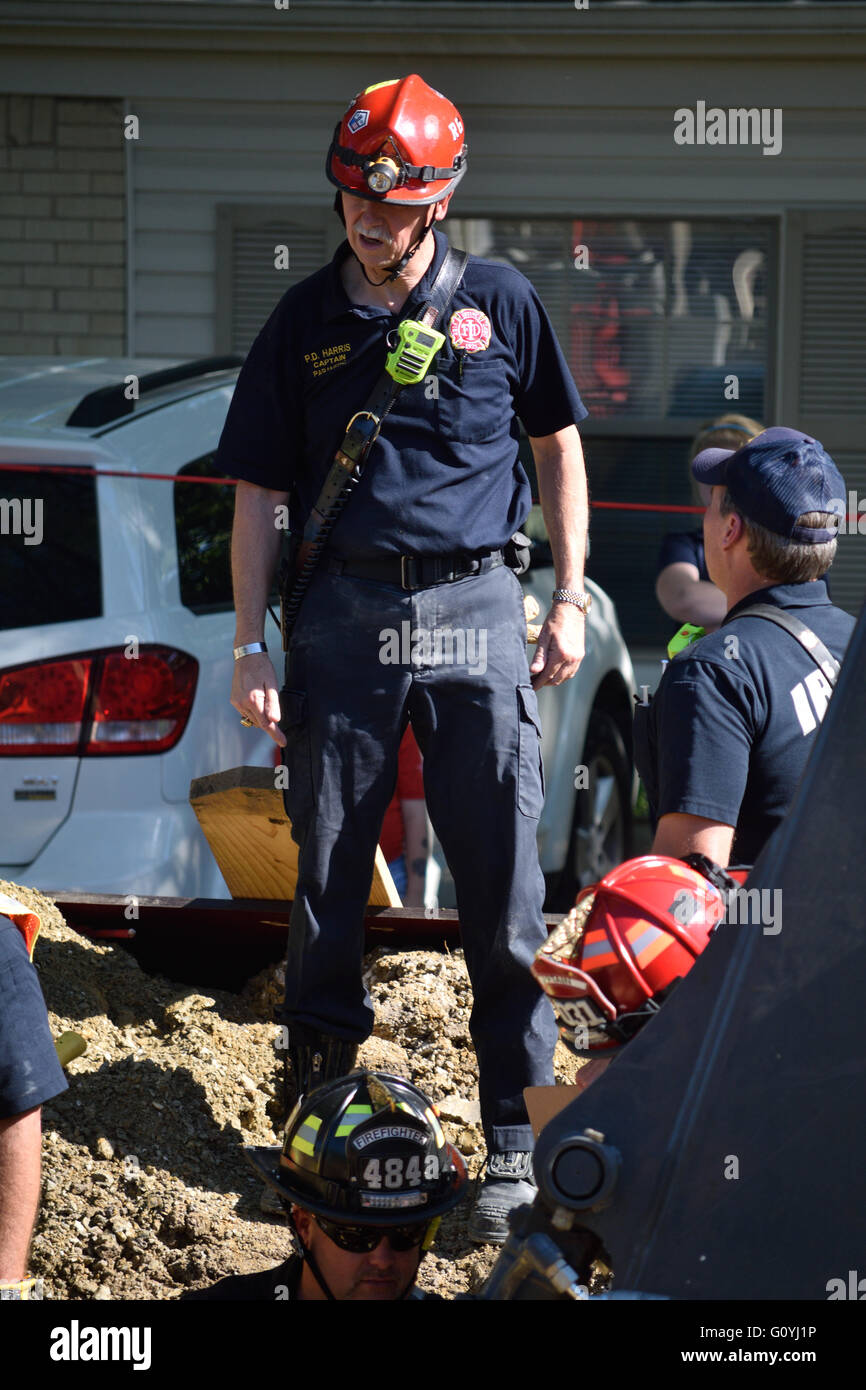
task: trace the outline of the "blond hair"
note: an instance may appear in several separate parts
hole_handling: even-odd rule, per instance
[[[689,465],[704,448],[717,448],[737,450],[763,431],[766,427],[750,417],[734,413],[727,413],[702,426],[692,441],[689,454]],[[691,483],[693,501],[698,505],[704,505],[698,484],[692,476]]]

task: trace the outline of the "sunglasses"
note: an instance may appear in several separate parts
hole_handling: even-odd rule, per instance
[[[314,1218],[321,1231],[342,1250],[355,1254],[370,1253],[377,1248],[382,1239],[386,1239],[394,1251],[402,1253],[421,1245],[431,1224],[429,1220],[388,1228],[354,1225],[330,1221],[318,1215]]]

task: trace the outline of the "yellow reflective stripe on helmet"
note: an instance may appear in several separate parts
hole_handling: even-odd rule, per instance
[[[372,85],[365,89],[364,90],[361,95],[365,96],[375,91],[397,84],[400,79],[390,79]]]
[[[296,1149],[302,1153],[312,1156],[315,1151],[315,1141],[322,1123],[322,1117],[311,1115],[301,1125],[293,1139],[290,1147],[292,1151]]]
[[[372,1107],[367,1104],[354,1104],[347,1107],[341,1122],[335,1132],[335,1137],[343,1137],[348,1135],[361,1120],[373,1114]]]

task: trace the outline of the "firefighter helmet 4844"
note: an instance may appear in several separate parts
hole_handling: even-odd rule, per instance
[[[298,1103],[289,1118],[282,1149],[246,1149],[247,1156],[260,1175],[288,1202],[327,1218],[359,1225],[400,1226],[441,1216],[462,1198],[467,1172],[460,1153],[447,1141],[430,1101],[409,1082],[386,1073],[360,1070],[321,1086]]]

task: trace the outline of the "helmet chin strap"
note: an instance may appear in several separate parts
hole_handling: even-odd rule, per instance
[[[409,263],[421,246],[432,227],[435,216],[435,203],[434,206],[434,215],[425,225],[414,245],[394,266],[389,268],[390,273],[386,275],[384,280],[377,282],[371,279],[357,254],[353,251],[367,283],[375,287],[381,287],[394,281],[402,274]]]
[[[337,1301],[326,1281],[311,1250],[303,1240],[294,1217],[294,1212],[289,1204],[284,1203],[289,1226],[300,1248],[302,1261],[306,1264],[328,1301]]]

